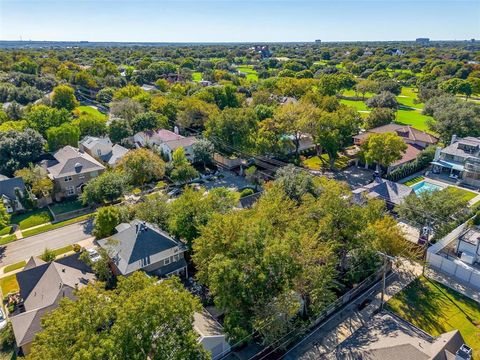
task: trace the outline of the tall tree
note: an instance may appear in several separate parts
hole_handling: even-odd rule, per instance
[[[45,141],[39,133],[31,129],[27,129],[24,131],[16,131],[0,132],[0,173],[4,174],[8,176],[13,174],[17,170],[27,166],[30,163],[35,161],[44,151]]]
[[[406,150],[407,146],[401,137],[393,133],[383,133],[379,134],[373,134],[368,137],[361,146],[364,158],[367,163],[371,163],[376,162],[377,166],[377,171],[381,171],[381,166],[388,168],[393,162],[402,158],[403,154]]]
[[[80,130],[78,126],[69,123],[65,123],[57,127],[52,127],[47,130],[47,134],[48,149],[51,151],[55,151],[62,147],[68,145],[76,147],[78,144],[80,137]]]
[[[65,109],[71,111],[80,104],[76,100],[73,88],[67,85],[59,85],[54,88],[52,98],[52,105],[57,108],[61,109]]]
[[[147,149],[142,148],[135,150],[129,152],[123,157],[118,166],[118,169],[125,172],[132,184],[143,186],[145,183],[156,180],[160,180],[165,174],[165,163],[158,155]]]

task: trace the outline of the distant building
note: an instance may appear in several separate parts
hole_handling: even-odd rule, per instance
[[[428,38],[416,38],[416,43],[423,44],[428,44],[430,41],[430,39]]]
[[[0,200],[4,205],[8,213],[12,213],[17,211],[24,210],[24,208],[20,200],[19,196],[25,196],[25,185],[23,179],[20,177],[9,178],[3,175],[0,175]]]
[[[231,348],[227,341],[222,325],[205,309],[201,312],[196,312],[194,315],[194,323],[193,323],[195,331],[200,335],[198,342],[201,343],[205,350],[211,353],[212,360],[216,360],[221,358],[229,353]]]
[[[320,39],[316,39],[315,42],[316,44],[320,44],[321,42],[321,40]]]
[[[172,158],[173,152],[180,147],[184,149],[186,157],[189,161],[193,161],[193,145],[198,141],[194,136],[185,137],[169,130],[162,129],[155,131],[148,131],[140,132],[134,135],[134,142],[137,147],[156,146],[160,148],[166,158],[171,162]]]

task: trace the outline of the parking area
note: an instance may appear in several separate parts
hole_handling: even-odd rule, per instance
[[[237,175],[236,173],[227,170],[223,170],[216,175],[208,179],[204,180],[200,185],[208,190],[220,187],[225,187],[237,191],[246,187],[251,187],[251,185],[246,181],[245,177]]]

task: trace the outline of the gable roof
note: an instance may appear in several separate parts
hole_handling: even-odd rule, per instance
[[[106,162],[110,165],[113,166],[119,160],[127,153],[129,152],[129,149],[127,149],[120,145],[116,144],[112,147],[112,148],[111,152],[101,157],[102,160]]]
[[[177,148],[190,146],[197,142],[197,139],[193,136],[189,136],[191,137],[185,137],[180,139],[168,141],[164,142],[164,143],[171,151],[175,151]]]
[[[16,178],[12,178],[0,179],[0,196],[5,196],[10,199],[15,199],[16,197],[15,189],[19,188],[18,189],[22,192],[25,191],[25,185],[23,179],[20,177],[14,177]]]
[[[103,144],[111,147],[113,145],[112,144],[111,140],[107,137],[101,137],[103,138],[91,136],[85,136],[80,142],[81,145],[86,148],[91,150],[92,149],[97,145],[99,144]]]
[[[102,170],[106,169],[103,165],[88,154],[77,149],[71,146],[66,146],[54,153],[53,155],[56,161],[50,162],[47,165],[47,170],[51,176],[55,178],[96,171]]]
[[[177,241],[167,234],[151,224],[143,222],[139,220],[135,220],[128,224],[124,223],[117,226],[117,233],[112,235],[110,239],[102,239],[97,242],[100,246],[107,249],[112,252],[112,260],[122,275],[126,275],[138,270],[143,269],[162,260],[166,257],[165,251],[178,248],[183,250],[183,244]]]
[[[72,298],[74,290],[82,287],[94,280],[94,275],[89,267],[79,260],[79,254],[75,254],[63,258],[57,261],[46,263],[40,259],[30,258],[24,270],[16,274],[17,281],[19,285],[21,297],[26,311],[11,317],[14,332],[17,343],[20,346],[33,340],[35,335],[41,328],[41,319],[45,313],[54,309],[58,306],[60,300],[65,297]]]
[[[434,144],[438,142],[438,138],[432,135],[407,125],[404,125],[391,123],[379,127],[373,128],[368,130],[363,133],[354,136],[355,139],[362,141],[366,139],[371,134],[376,134],[392,132],[405,139],[412,141],[417,141],[424,142],[428,144]]]

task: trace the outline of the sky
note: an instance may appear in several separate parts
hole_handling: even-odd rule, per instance
[[[95,0],[0,0],[0,40],[98,41],[173,42],[265,42],[310,41],[317,39],[328,41],[412,40],[418,37],[426,37],[439,40],[449,40],[480,39],[480,0],[459,1],[445,0],[420,0],[414,1],[392,0],[375,0],[371,1],[357,0],[249,0],[195,0]]]

